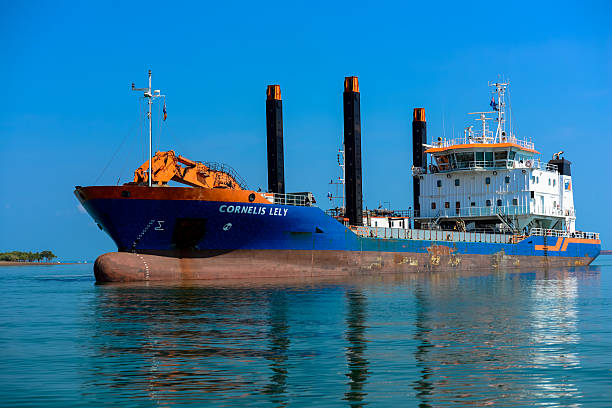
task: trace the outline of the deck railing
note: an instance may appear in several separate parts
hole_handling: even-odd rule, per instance
[[[312,193],[308,192],[301,193],[288,193],[284,194],[276,193],[260,193],[265,198],[271,203],[276,204],[296,206],[313,206],[316,202]]]
[[[429,241],[470,242],[497,243],[516,243],[527,236],[520,236],[513,234],[504,234],[477,232],[447,231],[443,230],[428,230],[358,226],[350,226],[351,231],[362,237],[384,239],[424,240]],[[543,236],[568,237],[586,239],[594,239],[599,240],[599,233],[578,231],[574,232],[547,229],[533,228],[530,232],[529,236]]]
[[[524,139],[520,139],[513,136],[511,137],[503,137],[500,139],[495,139],[492,132],[488,131],[486,135],[478,133],[470,137],[466,136],[457,138],[444,138],[441,140],[433,142],[433,146],[437,148],[440,147],[448,147],[456,145],[473,144],[491,144],[495,142],[500,143],[512,143],[527,149],[534,150],[535,146],[533,142]]]
[[[437,173],[443,173],[461,170],[484,170],[517,169],[537,169],[549,172],[556,172],[558,166],[537,160],[526,160],[522,161],[505,159],[506,160],[485,160],[463,161],[455,163],[449,163],[442,165],[430,165],[430,172]],[[412,170],[413,176],[418,176],[424,174],[423,168],[415,167]]]
[[[562,230],[547,229],[537,228],[532,228],[530,231],[530,235],[537,236],[542,236],[565,237],[577,238],[586,239],[594,239],[599,240],[600,233],[578,231],[570,232]]]
[[[432,241],[467,242],[504,243],[509,243],[513,241],[513,236],[509,234],[501,234],[473,232],[448,231],[440,230],[422,230],[414,229],[392,228],[373,227],[363,226],[350,226],[350,229],[358,235],[363,237],[385,239],[427,240]]]
[[[574,216],[574,210],[563,210],[556,208],[548,208],[542,209],[537,207],[533,204],[524,204],[526,205],[508,206],[465,207],[457,208],[428,209],[420,211],[422,215],[416,214],[416,218],[433,218],[472,217],[495,216],[499,213],[506,215],[535,215],[554,216],[558,217],[565,216]]]
[[[222,172],[226,173],[232,177],[240,187],[244,190],[249,189],[246,180],[239,175],[237,171],[227,164],[215,162],[203,162],[204,165],[213,171]]]

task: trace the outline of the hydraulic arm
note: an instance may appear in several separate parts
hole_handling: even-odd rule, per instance
[[[211,188],[221,188],[237,190],[242,190],[243,188],[233,175],[225,169],[214,169],[200,162],[193,161],[176,154],[171,150],[166,152],[158,152],[153,156],[152,163],[152,182],[161,185],[165,185],[171,180],[194,187]],[[148,183],[148,177],[149,161],[145,161],[135,172],[134,183]]]

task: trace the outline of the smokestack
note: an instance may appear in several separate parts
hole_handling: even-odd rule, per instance
[[[345,216],[349,219],[349,225],[363,225],[362,211],[363,207],[362,202],[362,172],[361,149],[360,99],[358,77],[352,76],[350,77],[345,77],[343,98],[344,108],[344,139],[345,161],[345,186],[346,208]]]
[[[284,169],[283,136],[282,111],[282,103],[280,89],[280,85],[268,85],[267,89],[266,110],[267,140],[268,181],[268,192],[285,194]]]
[[[427,139],[427,132],[424,108],[415,108],[413,114],[412,130],[413,148],[413,166],[416,168],[421,168],[421,173],[426,173],[426,161],[425,146]],[[413,205],[415,216],[420,216],[420,211],[419,197],[420,195],[420,178],[416,175],[413,179]]]

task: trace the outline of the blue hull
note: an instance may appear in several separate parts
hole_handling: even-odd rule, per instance
[[[600,253],[600,244],[591,242],[575,242],[572,238],[532,236],[516,243],[466,242],[460,240],[400,239],[382,239],[359,236],[318,208],[267,204],[232,202],[185,200],[107,199],[83,200],[83,205],[98,224],[115,242],[119,251],[168,254],[179,253],[197,257],[198,252],[246,250],[287,251],[346,251],[425,254],[432,252],[432,245],[449,247],[450,253],[465,255],[490,255],[502,253],[508,256],[580,258],[589,263]],[[546,245],[547,249],[538,248]]]

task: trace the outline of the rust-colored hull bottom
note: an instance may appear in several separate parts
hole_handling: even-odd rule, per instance
[[[550,256],[523,256],[507,255],[501,252],[491,255],[453,254],[448,251],[431,251],[427,253],[408,253],[340,251],[251,250],[235,250],[227,252],[209,251],[198,252],[196,256],[185,254],[146,254],[122,252],[106,253],[97,258],[94,267],[95,278],[100,282],[211,280],[267,278],[290,278],[371,275],[389,273],[418,273],[422,272],[469,271],[488,269],[533,270],[554,267],[572,267],[589,265],[595,258],[587,257],[583,258]]]

